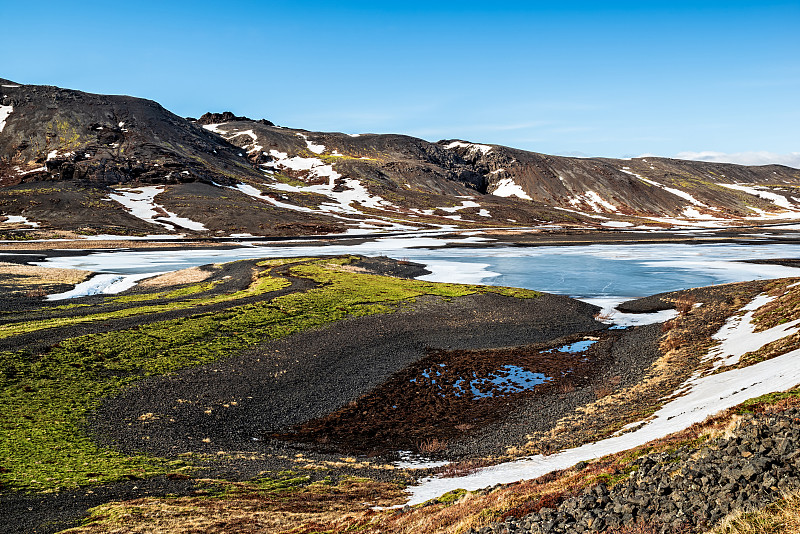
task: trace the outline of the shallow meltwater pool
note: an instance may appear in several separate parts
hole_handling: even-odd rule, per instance
[[[545,376],[545,374],[531,371],[517,365],[504,365],[494,371],[479,375],[475,371],[467,378],[459,376],[454,380],[447,377],[447,364],[441,364],[424,370],[419,374],[437,390],[440,396],[446,397],[449,392],[458,397],[463,397],[470,395],[473,400],[488,398],[533,390],[535,386],[551,381],[552,377]],[[408,382],[418,384],[418,378],[413,378]]]

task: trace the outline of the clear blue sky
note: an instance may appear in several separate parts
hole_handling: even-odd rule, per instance
[[[507,145],[548,153],[618,157],[651,153],[670,157],[686,151],[800,153],[800,1],[660,2],[517,2],[499,1],[389,2],[251,1],[20,2],[0,1],[0,76],[23,83],[56,85],[93,92],[127,94],[150,98],[183,117],[224,110],[311,130],[404,133],[429,139],[456,138]]]

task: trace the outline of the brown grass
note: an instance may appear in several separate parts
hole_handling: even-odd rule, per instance
[[[49,268],[37,266],[23,265],[12,263],[0,262],[0,277],[5,280],[14,279],[14,282],[26,285],[32,285],[46,283],[53,283],[76,284],[86,279],[92,272],[73,269]]]
[[[679,315],[684,316],[690,313],[695,307],[696,301],[692,296],[688,296],[679,298],[674,301],[675,308]]]
[[[246,483],[226,484],[226,495],[221,497],[198,496],[174,498],[146,498],[106,504],[95,508],[90,522],[84,526],[64,531],[73,534],[125,533],[207,533],[211,534],[244,533],[294,534],[314,532],[351,521],[359,522],[368,521],[381,514],[370,509],[369,501],[382,507],[401,503],[402,492],[397,486],[361,480],[349,480],[332,487],[319,484],[283,491],[263,491]]]
[[[745,512],[737,511],[725,518],[719,525],[709,532],[709,534],[797,534],[800,530],[800,492],[795,492],[768,506],[755,511]]]
[[[559,393],[564,394],[570,393],[575,391],[575,384],[570,381],[565,380],[558,385],[557,390]]]
[[[485,459],[472,459],[463,461],[450,463],[438,469],[437,472],[444,478],[451,478],[465,476],[474,472],[483,467],[490,465],[489,461]]]
[[[193,267],[177,271],[167,273],[140,281],[138,286],[142,288],[159,288],[181,284],[196,283],[204,281],[214,274],[210,271],[203,270],[198,267]]]
[[[432,438],[421,442],[417,444],[417,448],[419,452],[425,454],[429,454],[443,451],[447,449],[447,444],[445,440],[441,440],[437,438]]]
[[[480,528],[508,516],[520,517],[545,507],[554,508],[562,501],[601,481],[611,483],[625,479],[626,467],[643,454],[673,450],[686,445],[697,447],[706,437],[722,435],[738,425],[737,409],[733,408],[680,432],[638,448],[597,459],[579,470],[574,467],[542,476],[537,479],[465,494],[454,499],[435,501],[402,512],[395,509],[377,511],[370,509],[370,503],[385,506],[403,503],[402,492],[395,486],[366,481],[353,481],[325,489],[318,486],[276,495],[267,495],[247,488],[247,484],[237,484],[242,488],[229,496],[213,498],[143,499],[99,507],[98,515],[102,517],[87,526],[69,531],[73,534],[122,533],[233,533],[256,532],[274,534],[308,534],[312,532],[380,534],[461,534],[470,528]],[[759,519],[737,513],[710,534],[794,534],[800,531],[796,510],[800,510],[800,492],[777,506],[757,512]],[[631,524],[608,534],[649,534],[659,531],[649,524]],[[745,530],[746,521],[780,526],[770,530]],[[777,410],[781,404],[752,407],[757,411]],[[675,533],[689,532],[676,528]]]

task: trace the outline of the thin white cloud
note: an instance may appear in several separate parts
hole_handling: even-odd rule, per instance
[[[709,151],[696,152],[686,151],[678,153],[675,157],[679,159],[684,159],[702,161],[728,163],[732,163],[744,165],[759,165],[778,164],[800,169],[800,152],[793,152],[785,154],[776,153],[765,151],[756,151],[733,153],[728,153]]]

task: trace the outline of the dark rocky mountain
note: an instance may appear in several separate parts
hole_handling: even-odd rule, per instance
[[[152,101],[125,96],[98,95],[48,86],[31,86],[0,79],[0,215],[6,216],[6,228],[50,229],[88,233],[171,233],[282,235],[457,226],[527,226],[551,223],[592,227],[712,221],[730,225],[751,216],[770,221],[800,217],[800,170],[775,165],[756,167],[654,158],[623,160],[550,156],[501,146],[451,140],[434,143],[403,135],[321,133],[279,127],[264,119],[255,121],[229,112],[204,114],[197,120],[180,118]]]

